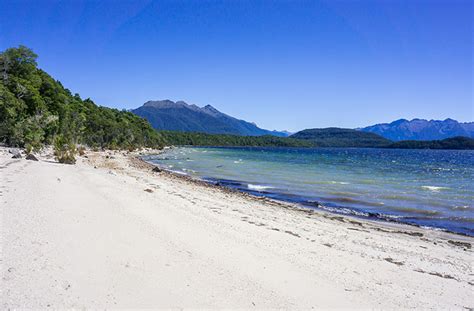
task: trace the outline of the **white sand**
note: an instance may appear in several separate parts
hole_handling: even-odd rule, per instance
[[[149,168],[137,168],[136,162],[117,152],[114,159],[105,159],[104,153],[88,153],[90,159],[80,159],[76,165],[60,165],[43,157],[41,162],[12,159],[5,148],[0,148],[1,262],[1,308],[158,308],[162,307],[279,308],[361,308],[474,308],[473,289],[473,249],[452,244],[448,240],[472,243],[474,239],[406,226],[389,226],[321,213],[309,213],[182,180],[163,173],[152,173]],[[418,233],[421,237],[405,233]]]

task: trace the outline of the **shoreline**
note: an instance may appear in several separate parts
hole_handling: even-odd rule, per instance
[[[392,219],[374,216],[363,216],[341,213],[334,211],[327,210],[323,208],[308,206],[300,202],[292,202],[270,198],[264,195],[260,196],[242,190],[221,185],[196,177],[191,176],[186,174],[182,174],[177,172],[149,162],[143,159],[143,157],[156,155],[161,153],[139,155],[134,158],[148,165],[150,169],[157,167],[163,172],[172,176],[175,178],[179,178],[192,183],[203,186],[218,189],[243,196],[255,200],[263,201],[275,204],[284,208],[289,208],[299,210],[304,213],[309,211],[352,219],[352,220],[365,221],[378,225],[390,227],[392,225],[398,226],[402,229],[409,230],[412,228],[416,228],[422,230],[426,230],[445,233],[451,235],[468,238],[474,238],[474,236],[465,233],[452,231],[448,229],[421,225],[417,224],[404,222]],[[319,207],[324,205],[318,203]]]
[[[323,211],[304,209],[295,205],[259,197],[167,172],[153,172],[153,165],[139,158],[139,152],[109,151],[94,152],[89,150],[73,165],[57,164],[47,151],[39,155],[39,162],[11,158],[6,148],[0,148],[0,171],[5,178],[0,182],[2,209],[2,308],[11,308],[247,308],[391,308],[460,309],[472,307],[471,296],[474,281],[472,277],[472,238],[427,229],[342,216]]]

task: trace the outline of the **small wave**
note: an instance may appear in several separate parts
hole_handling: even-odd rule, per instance
[[[351,209],[343,207],[335,207],[324,205],[322,205],[318,204],[318,207],[324,210],[341,214],[348,215],[352,215],[362,217],[368,217],[370,216],[369,213],[364,212],[353,209]]]
[[[189,175],[185,172],[175,170],[171,170],[171,172],[181,175]]]
[[[472,209],[471,207],[467,205],[462,205],[464,206],[455,206],[451,208],[454,210],[465,210]]]
[[[186,172],[196,173],[196,171],[195,170],[183,168],[182,170]]]
[[[347,182],[343,182],[335,181],[331,181],[328,183],[335,184],[340,184],[345,185],[350,183]]]
[[[247,185],[248,189],[256,191],[265,191],[263,190],[274,188],[270,186],[259,185],[249,184]]]
[[[446,190],[450,188],[446,187],[432,186],[421,186],[422,189],[429,190],[429,191],[438,192],[442,190]]]

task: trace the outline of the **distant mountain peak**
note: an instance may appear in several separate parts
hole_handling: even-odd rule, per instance
[[[212,105],[209,104],[205,106],[202,109],[202,110],[211,114],[217,115],[218,114],[222,114],[221,112],[212,106]]]
[[[146,102],[143,106],[152,107],[163,107],[172,106],[178,104],[173,101],[168,99],[164,99],[166,100],[156,100],[152,101],[152,100]]]
[[[390,125],[403,124],[401,123],[410,122],[406,119],[401,118],[401,119],[396,120],[390,123]]]
[[[453,122],[457,123],[459,122],[455,120],[450,118],[447,118],[443,121],[446,122]]]
[[[207,109],[216,110],[217,112],[217,109],[212,106],[213,105],[208,104],[202,108]]]

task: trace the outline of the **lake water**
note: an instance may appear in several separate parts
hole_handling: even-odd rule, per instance
[[[257,195],[301,204],[309,208],[322,209],[332,212],[443,229],[450,231],[474,236],[474,151],[422,150],[370,149],[346,148],[206,148],[183,147],[170,150],[160,155],[146,157],[145,159],[163,168]]]

